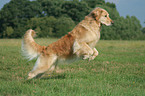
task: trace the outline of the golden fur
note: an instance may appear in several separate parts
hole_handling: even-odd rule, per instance
[[[109,18],[109,16],[108,12],[101,8],[96,7],[87,17],[86,15],[85,19],[80,22],[73,30],[63,37],[57,41],[47,46],[41,46],[35,43],[33,36],[35,35],[35,31],[31,29],[26,32],[22,43],[22,50],[24,54],[28,58],[31,60],[32,59],[37,57],[38,58],[35,65],[33,69],[28,75],[28,79],[30,79],[34,77],[40,73],[43,73],[49,69],[52,70],[54,70],[57,64],[56,60],[57,61],[62,60],[66,60],[76,58],[83,57],[83,59],[87,59],[92,60],[98,55],[98,52],[95,47],[96,44],[100,38],[100,31],[101,23],[107,25],[107,26],[112,25],[110,24],[114,22]]]

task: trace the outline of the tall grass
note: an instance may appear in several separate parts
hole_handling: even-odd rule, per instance
[[[95,58],[96,59],[92,61],[84,60],[76,61],[71,64],[60,64],[59,66],[61,70],[60,72],[56,72],[51,74],[45,74],[45,78],[39,79],[26,80],[27,74],[32,68],[36,60],[33,60],[29,62],[21,56],[21,39],[1,39],[0,42],[0,96],[145,96],[145,41],[110,41],[102,40],[98,43],[96,47],[99,52],[99,56]],[[52,38],[50,39],[36,39],[36,42],[42,45],[46,45],[51,43],[57,40]]]

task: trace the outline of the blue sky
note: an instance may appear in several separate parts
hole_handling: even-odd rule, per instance
[[[135,16],[139,19],[142,26],[145,27],[145,22],[144,24],[145,20],[145,0],[104,0],[107,2],[112,2],[116,4],[117,10],[118,10],[120,15],[126,17],[126,15],[133,16]],[[0,10],[4,5],[5,4],[7,3],[11,0],[0,0]]]
[[[107,1],[112,2],[116,4],[117,9],[119,12],[120,16],[126,17],[126,15],[133,16],[135,16],[139,19],[142,26],[145,27],[145,22],[144,24],[145,20],[145,0],[104,0]]]

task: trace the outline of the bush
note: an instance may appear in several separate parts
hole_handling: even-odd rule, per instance
[[[66,34],[73,29],[75,25],[74,21],[70,18],[64,17],[62,17],[58,19],[55,25],[54,30],[54,36],[56,37],[60,37]]]
[[[106,0],[12,0],[4,6],[0,11],[0,38],[20,38],[24,35],[25,31],[31,28],[32,29],[36,30],[38,33],[38,37],[60,37],[64,35],[68,32],[72,30],[74,28],[75,24],[79,23],[82,19],[84,19],[87,14],[89,14],[90,11],[96,7],[100,7],[103,8],[108,11],[112,20],[116,23],[110,27],[104,26],[102,26],[101,37],[101,39],[112,39],[133,40],[141,38],[145,38],[144,34],[145,32],[140,23],[138,19],[134,16],[128,16],[125,18],[120,16],[115,4],[107,2],[104,1]]]
[[[37,32],[38,37],[51,37],[55,34],[53,34],[54,29],[53,31],[56,22],[56,18],[55,18],[52,16],[48,17],[44,17],[36,18],[31,18],[27,23],[27,29],[33,29],[37,31],[38,33]]]
[[[145,27],[143,28],[142,29],[141,31],[145,34]]]
[[[66,17],[62,17],[57,19],[55,17],[51,16],[49,17],[33,18],[30,19],[27,23],[27,29],[34,29],[34,30],[39,33],[37,33],[38,37],[60,37],[67,33],[68,32],[72,30],[75,25],[74,21],[70,18]]]
[[[12,27],[7,27],[5,31],[4,30],[5,34],[3,34],[7,37],[11,37],[11,35],[12,35],[14,31]]]

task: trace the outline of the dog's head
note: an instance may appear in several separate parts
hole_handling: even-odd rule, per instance
[[[105,10],[101,8],[98,7],[94,9],[89,15],[90,16],[96,20],[97,22],[107,25],[105,26],[109,26],[114,23],[110,18],[109,15],[109,13]]]

